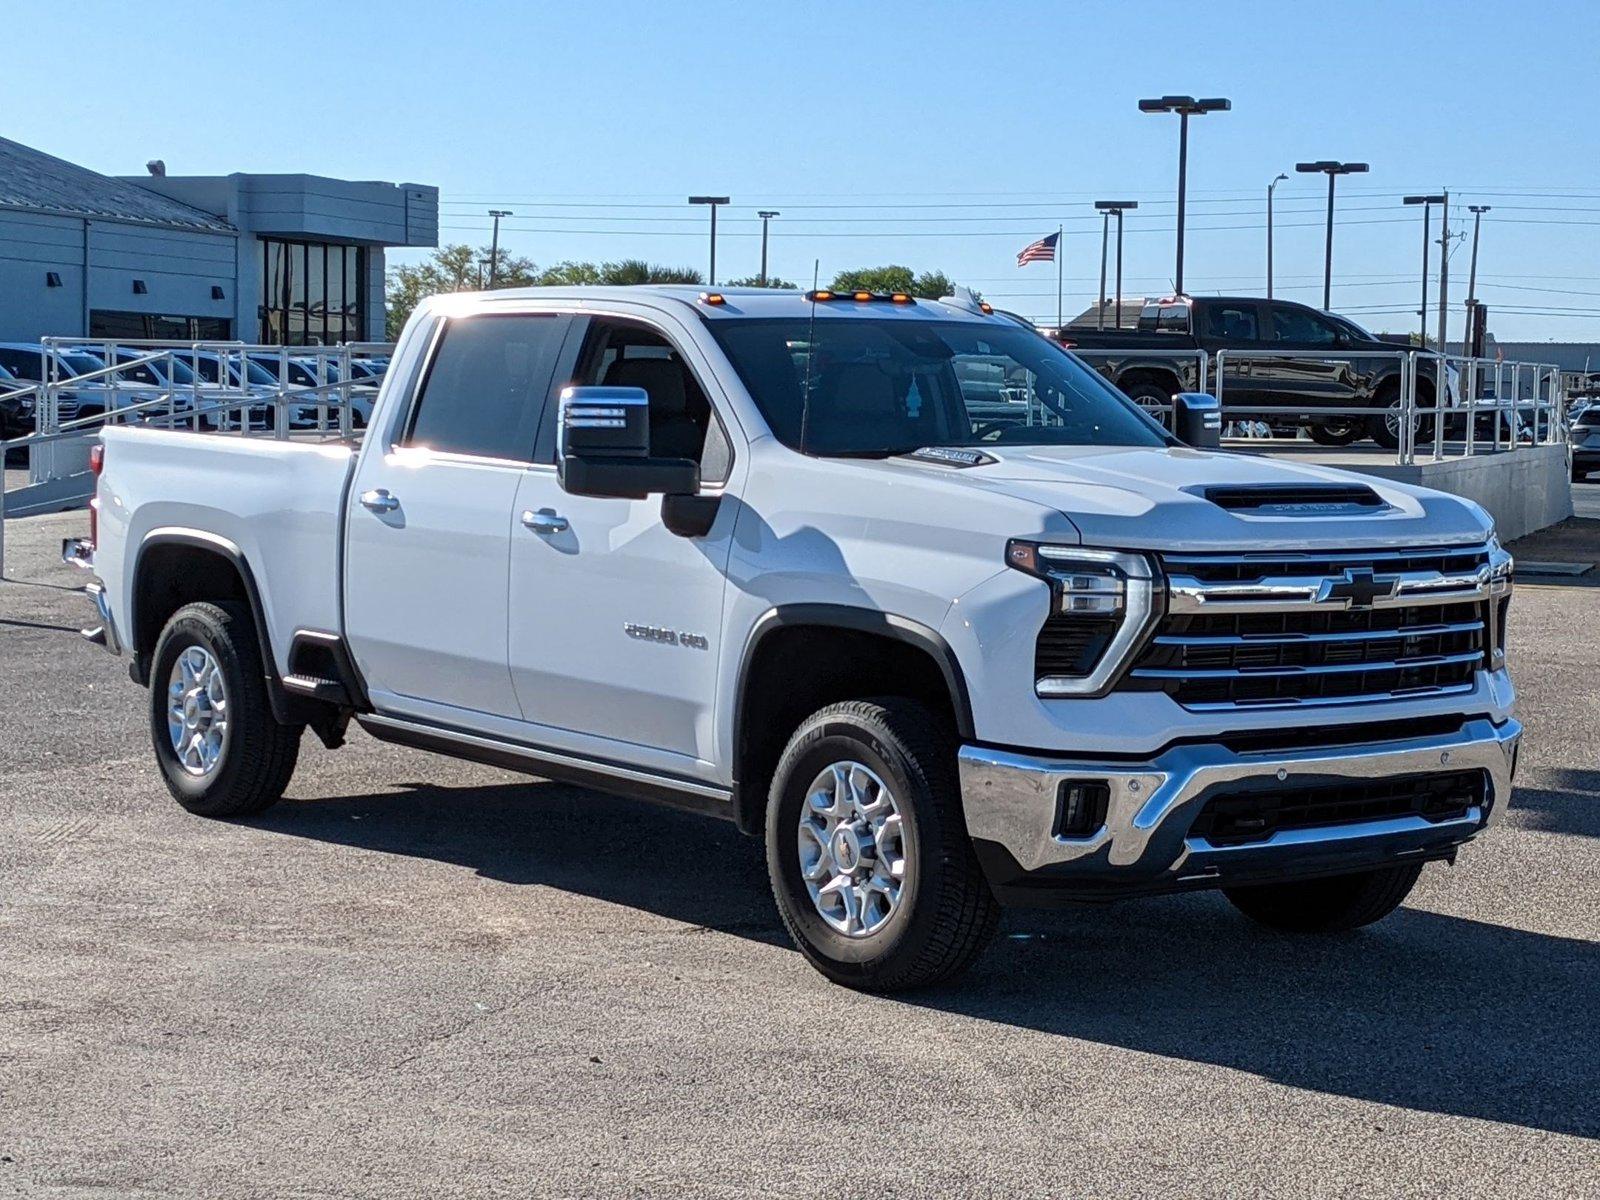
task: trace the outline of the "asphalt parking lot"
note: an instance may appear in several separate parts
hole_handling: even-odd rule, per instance
[[[1528,734],[1508,823],[1466,849],[1457,867],[1431,866],[1405,908],[1378,927],[1334,940],[1299,940],[1254,928],[1217,896],[1194,896],[1047,913],[1008,912],[1000,937],[959,987],[899,998],[867,998],[826,984],[783,940],[757,844],[714,822],[379,744],[359,733],[337,754],[308,739],[288,801],[248,823],[191,818],[168,799],[149,758],[145,701],[118,661],[77,639],[88,611],[53,546],[85,522],[75,513],[8,523],[10,582],[0,583],[0,1195],[216,1197],[661,1196],[1597,1196],[1600,1183],[1600,589],[1577,581],[1519,587],[1511,646]],[[1600,484],[1584,486],[1570,544],[1600,552]]]

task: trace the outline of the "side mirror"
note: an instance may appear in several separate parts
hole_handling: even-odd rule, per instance
[[[699,465],[688,459],[650,457],[649,446],[649,400],[646,390],[630,387],[567,387],[561,392],[557,461],[559,484],[570,494],[597,497],[644,499],[652,494],[691,495],[699,491]]]
[[[1179,439],[1189,446],[1199,449],[1219,449],[1222,421],[1220,400],[1206,393],[1185,392],[1176,394],[1173,398],[1174,431]]]

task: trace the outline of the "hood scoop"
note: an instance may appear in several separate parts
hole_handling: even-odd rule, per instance
[[[1291,484],[1211,485],[1184,489],[1227,511],[1269,516],[1292,517],[1296,516],[1319,517],[1357,513],[1374,513],[1386,510],[1390,507],[1371,487],[1363,484],[1327,483],[1295,483]]]

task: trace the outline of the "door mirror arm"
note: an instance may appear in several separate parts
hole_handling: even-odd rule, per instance
[[[700,538],[708,535],[720,510],[722,495],[682,494],[666,494],[661,499],[661,515],[664,526],[674,535],[686,538]]]

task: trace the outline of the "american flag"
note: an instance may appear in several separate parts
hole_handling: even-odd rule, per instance
[[[1056,246],[1059,236],[1058,231],[1036,241],[1023,249],[1017,256],[1017,266],[1021,267],[1029,263],[1038,261],[1051,262],[1055,261]]]

